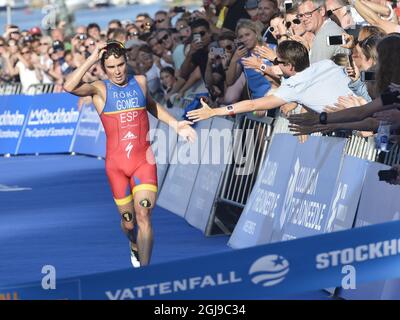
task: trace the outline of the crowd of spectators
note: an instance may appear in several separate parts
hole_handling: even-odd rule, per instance
[[[156,12],[154,17],[142,12],[130,21],[111,20],[105,30],[94,22],[87,25],[76,26],[72,34],[62,26],[49,30],[42,30],[37,27],[21,31],[17,25],[9,25],[0,39],[0,83],[21,83],[24,93],[31,86],[37,84],[55,84],[55,92],[61,91],[67,75],[81,65],[93,51],[99,41],[116,40],[124,44],[127,52],[129,74],[146,75],[149,89],[153,97],[170,107],[189,94],[202,94],[207,96],[211,107],[231,104],[246,100],[258,101],[249,107],[256,116],[286,116],[292,113],[321,112],[330,113],[366,104],[385,92],[391,83],[400,84],[400,27],[399,22],[400,6],[397,1],[375,0],[302,0],[290,2],[283,0],[204,0],[202,7],[191,12],[182,6]],[[360,124],[340,125],[325,130],[348,129],[359,130],[359,134],[365,137],[371,136],[378,129],[381,118],[371,117]],[[99,65],[95,65],[85,76],[84,81],[89,82],[105,78],[105,73]],[[400,123],[397,109],[384,119]],[[316,130],[297,128],[298,133],[308,133]],[[271,111],[280,110],[276,115]],[[244,111],[249,108],[243,104]]]

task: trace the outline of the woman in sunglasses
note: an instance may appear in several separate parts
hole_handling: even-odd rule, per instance
[[[268,60],[257,57],[255,51],[256,47],[262,44],[261,28],[258,24],[250,20],[240,19],[236,31],[237,37],[239,41],[236,44],[237,49],[233,55],[228,69],[226,75],[226,82],[228,86],[233,85],[240,76],[243,71],[245,73],[249,94],[252,100],[265,96],[271,88],[277,86],[277,81],[268,75],[264,75],[264,73],[268,67],[273,64]],[[253,65],[252,60],[257,60],[260,64]]]
[[[298,12],[297,6],[293,6],[293,7],[287,10],[285,16],[285,25],[287,29],[291,39],[301,42],[304,45],[309,49],[310,48],[314,38],[314,34],[310,32],[306,31],[304,24],[297,16]]]

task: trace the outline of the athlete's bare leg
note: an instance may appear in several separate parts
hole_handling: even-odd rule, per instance
[[[132,201],[127,204],[123,205],[118,205],[118,210],[121,216],[121,227],[123,231],[131,242],[131,245],[134,250],[137,250],[136,242],[136,238],[134,232],[134,226],[136,222],[136,220],[134,208],[133,201]]]
[[[151,211],[155,204],[156,196],[156,192],[144,190],[142,190],[135,193],[133,198],[134,200],[134,210],[136,214],[136,221],[138,225],[138,229],[137,242],[141,266],[149,264],[151,256],[153,245],[153,233],[151,219]]]

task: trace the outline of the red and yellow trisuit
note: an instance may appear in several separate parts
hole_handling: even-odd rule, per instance
[[[104,109],[100,116],[107,137],[106,150],[106,162],[105,160],[106,171],[112,191],[114,199],[117,205],[124,205],[132,201],[134,195],[137,191],[146,190],[157,192],[157,170],[154,155],[151,148],[150,143],[147,139],[149,128],[149,121],[146,106],[147,100],[142,91],[135,77],[128,77],[128,83],[124,86],[119,86],[108,80],[104,81],[107,95]]]

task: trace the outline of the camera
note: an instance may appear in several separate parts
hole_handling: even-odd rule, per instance
[[[237,48],[240,49],[244,48],[245,46],[243,42],[236,40],[235,43]]]
[[[225,52],[224,48],[215,47],[211,47],[210,50],[210,52],[214,54],[216,58],[217,56],[222,57],[225,53]]]
[[[343,35],[339,35],[335,36],[328,36],[327,39],[327,43],[329,46],[334,45],[341,45],[345,44],[345,41]]]
[[[79,40],[83,40],[82,41],[87,39],[87,35],[85,34],[79,34],[78,37]]]
[[[285,12],[289,10],[293,7],[293,2],[289,0],[290,1],[285,1],[284,6],[285,4]]]
[[[33,37],[29,35],[25,36],[23,41],[26,42],[32,42],[33,41]]]
[[[200,43],[202,41],[201,36],[200,34],[194,34],[193,37],[193,42],[196,43]]]
[[[64,49],[64,44],[61,42],[57,40],[53,42],[52,46],[55,52],[59,51],[63,51]]]

